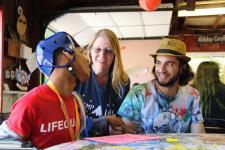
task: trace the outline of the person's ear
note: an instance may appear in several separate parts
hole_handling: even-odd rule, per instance
[[[73,59],[74,55],[71,55],[69,52],[63,51],[63,53],[66,57],[67,55],[67,59],[68,57],[71,61]]]
[[[181,64],[180,74],[181,74],[186,70],[187,66],[187,64],[183,64],[182,66]]]

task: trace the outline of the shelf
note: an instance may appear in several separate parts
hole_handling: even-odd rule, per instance
[[[18,99],[23,96],[26,92],[22,91],[16,91],[4,90],[3,93],[3,111],[1,112],[6,113],[10,113],[10,109],[13,103]]]
[[[21,94],[22,95],[26,93],[27,92],[19,91],[13,91],[9,90],[5,90],[4,89],[3,94]]]

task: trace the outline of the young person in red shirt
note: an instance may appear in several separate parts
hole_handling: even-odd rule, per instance
[[[90,69],[88,60],[83,56],[79,50],[75,50],[75,42],[71,35],[64,32],[59,32],[44,40],[39,42],[36,51],[36,62],[41,72],[45,74],[49,79],[46,84],[41,85],[33,89],[14,103],[11,109],[11,113],[8,119],[4,121],[0,128],[0,138],[13,138],[16,140],[29,140],[36,147],[42,149],[58,144],[78,139],[81,131],[85,124],[85,113],[81,100],[77,94],[72,94],[73,90],[79,82],[85,82],[89,77]]]

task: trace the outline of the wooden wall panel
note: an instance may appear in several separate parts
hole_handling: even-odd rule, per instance
[[[3,69],[2,71],[3,65],[3,50],[4,44],[3,46],[4,42],[4,40],[3,36],[4,38],[3,30],[4,32],[3,25],[3,16],[2,5],[0,5],[0,85],[3,85]],[[3,86],[0,86],[0,102],[2,102],[3,96]],[[2,103],[0,103],[0,112],[2,112]]]
[[[29,71],[26,65],[26,59],[20,59],[9,55],[8,50],[8,40],[13,38],[11,37],[9,30],[13,31],[18,36],[19,36],[17,32],[17,22],[19,15],[17,9],[20,5],[23,9],[23,13],[27,20],[26,41],[22,41],[23,43],[32,48],[33,52],[34,52],[37,44],[43,35],[41,37],[41,32],[40,32],[42,25],[41,25],[43,21],[41,19],[39,8],[39,1],[27,0],[21,0],[15,1],[7,0],[3,0],[3,5],[1,5],[2,8],[4,13],[3,15],[4,19],[3,28],[1,32],[1,33],[5,33],[4,34],[2,41],[4,45],[1,50],[2,59],[1,60],[2,64],[1,69],[3,71],[1,75],[1,90],[0,88],[1,97],[0,102],[1,108],[0,112],[2,112],[3,111],[2,106],[3,106],[3,102],[5,102],[4,104],[10,100],[8,98],[3,98],[4,83],[8,84],[9,88],[12,92],[15,91],[19,91],[19,90],[16,86],[17,81],[16,80],[8,79],[5,78],[4,74],[6,70],[16,70],[16,68],[19,68],[19,62],[21,65],[22,69],[29,73]],[[29,82],[28,90],[30,90],[35,87],[39,85],[39,80],[40,72],[37,70],[31,74],[31,78]]]

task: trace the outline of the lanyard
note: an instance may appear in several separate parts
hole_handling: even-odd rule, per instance
[[[76,99],[73,97],[75,108],[75,118],[76,116],[75,123],[76,121],[75,126],[75,133],[74,130],[71,125],[72,121],[70,123],[68,113],[66,107],[66,106],[62,98],[59,94],[58,90],[57,89],[51,80],[48,80],[47,84],[55,93],[58,97],[60,101],[60,103],[61,109],[63,113],[66,120],[66,122],[68,126],[71,139],[73,141],[77,139],[79,134],[80,125],[80,121],[78,109]]]

